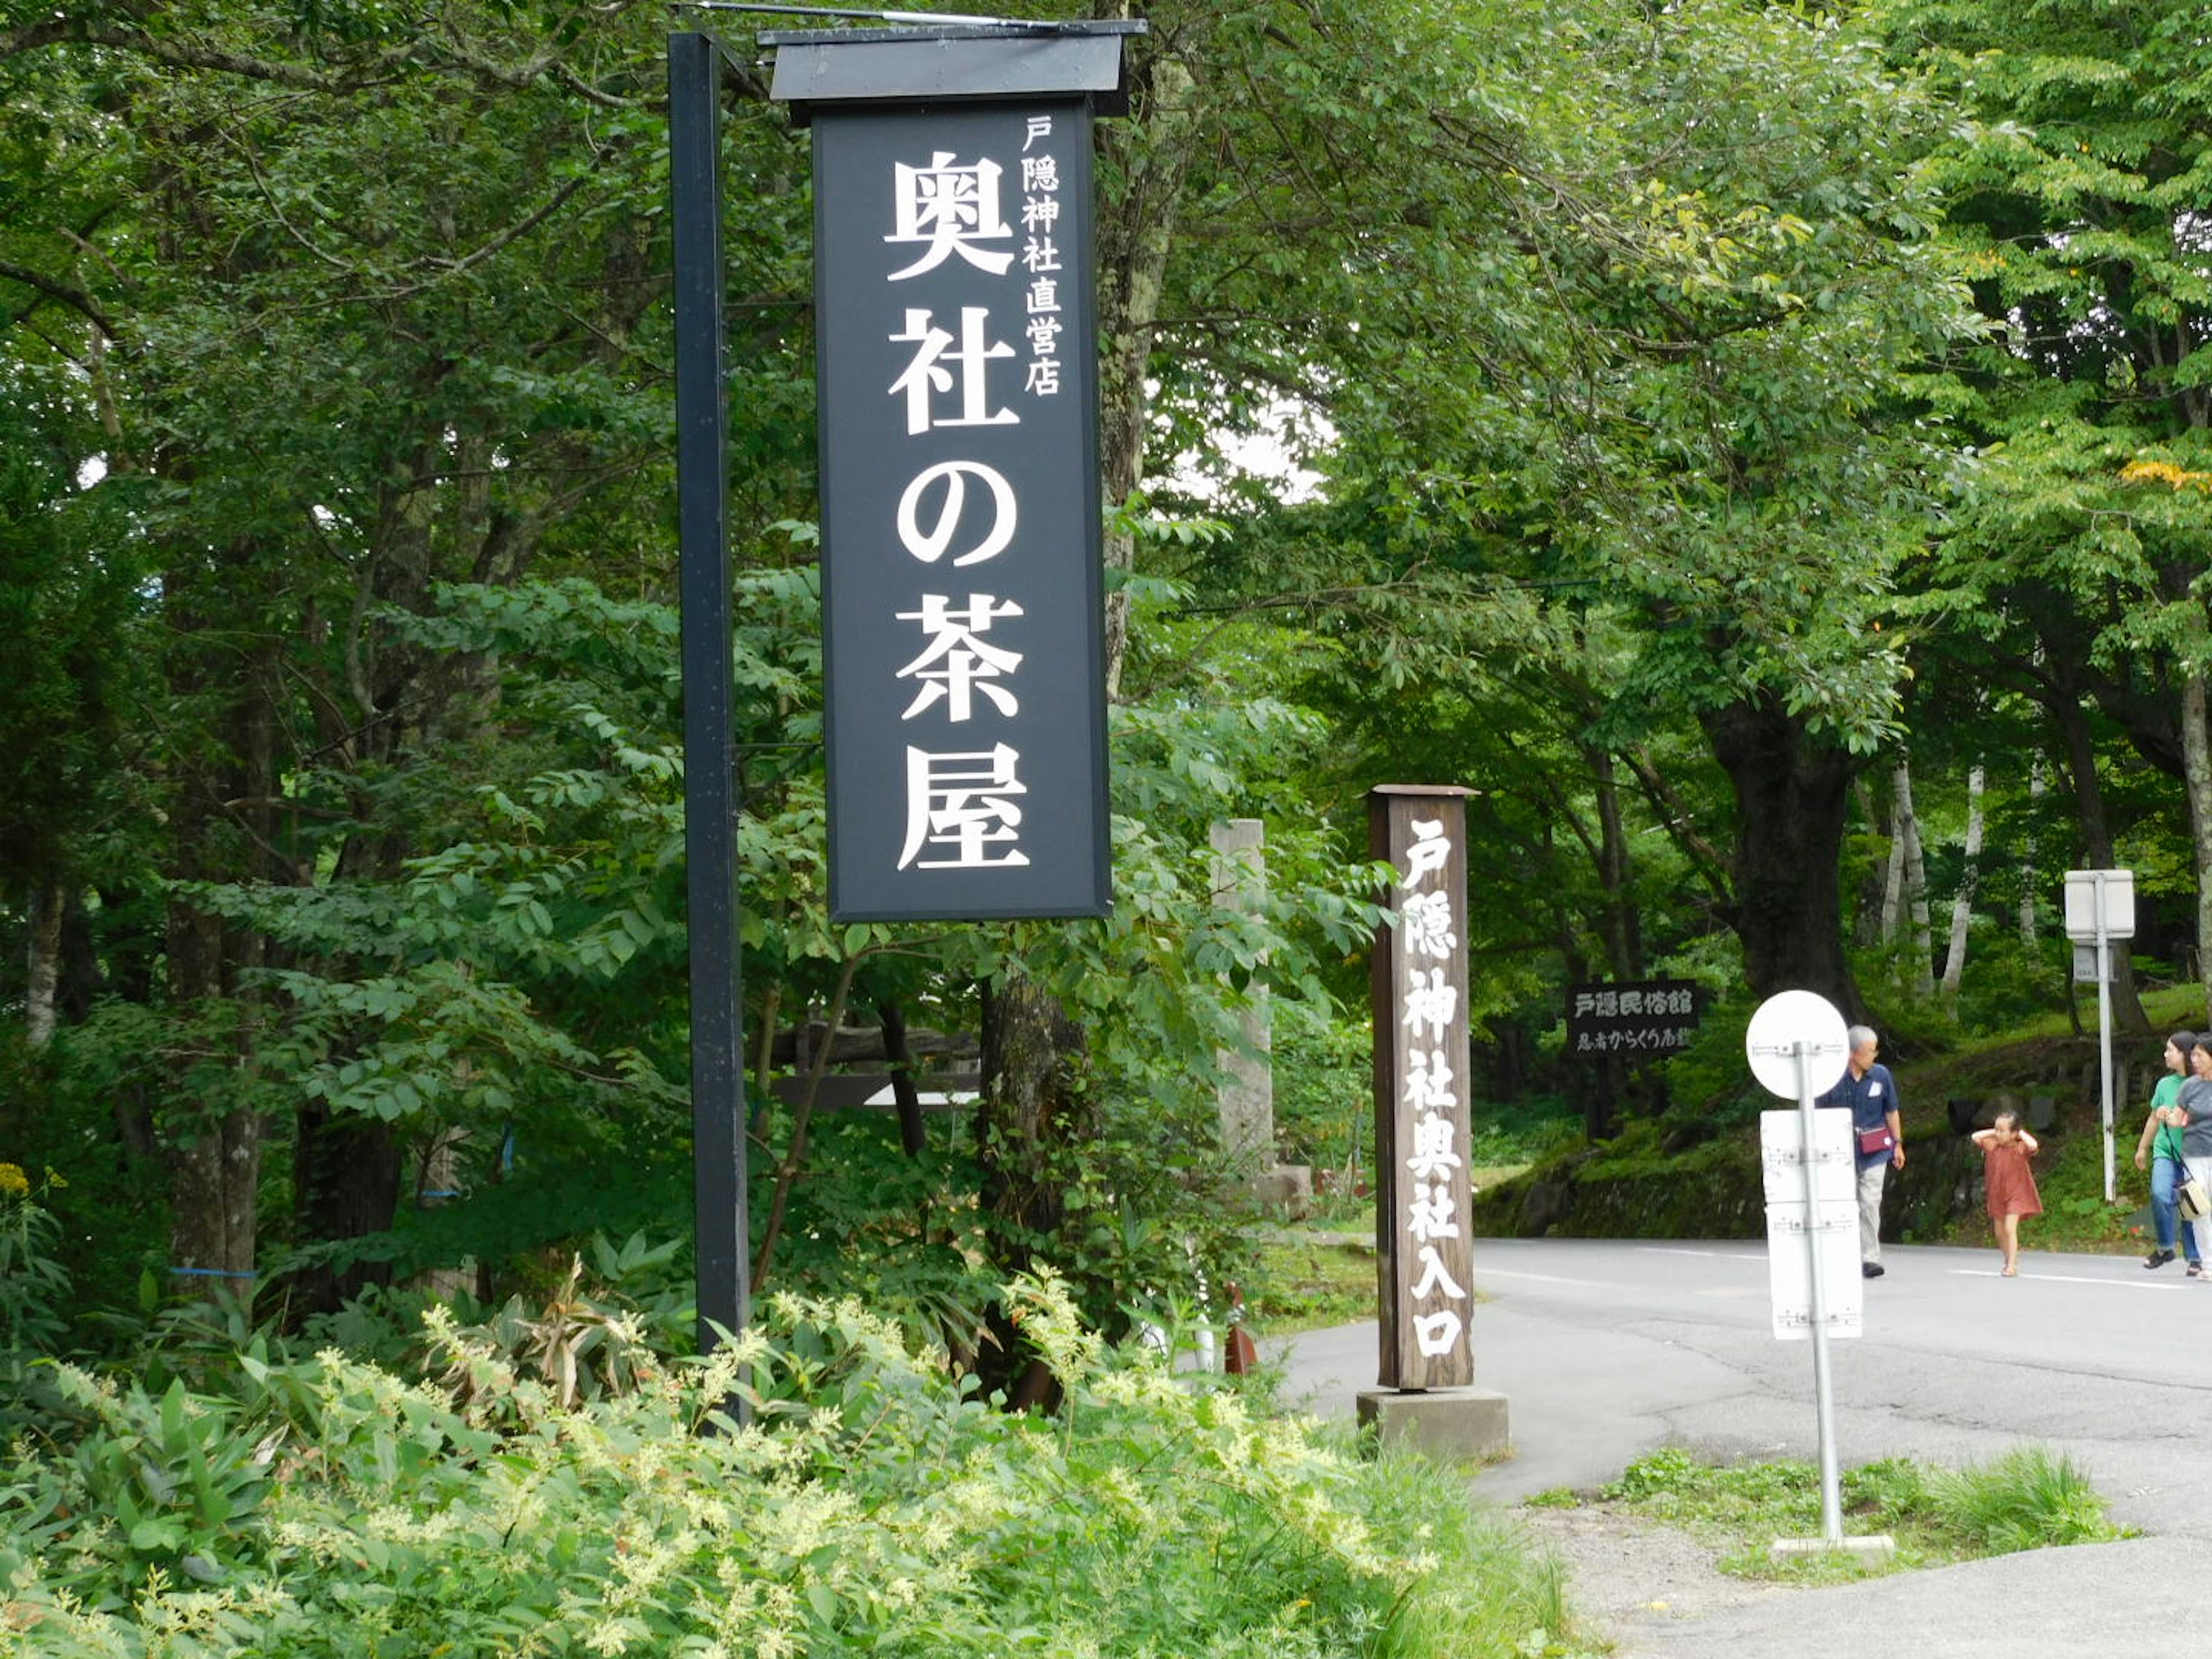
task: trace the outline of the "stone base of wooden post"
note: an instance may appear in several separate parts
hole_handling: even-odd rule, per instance
[[[1510,1454],[1507,1396],[1495,1390],[1466,1388],[1423,1391],[1363,1390],[1357,1396],[1357,1417],[1362,1426],[1374,1425],[1381,1444],[1405,1447],[1440,1461],[1474,1463],[1495,1462]]]

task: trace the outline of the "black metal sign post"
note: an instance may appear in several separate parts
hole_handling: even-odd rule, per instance
[[[1120,37],[1146,31],[1143,21],[1010,23],[761,35],[778,51],[775,92],[805,119],[825,113],[816,155],[833,915],[841,920],[1101,915],[1109,907],[1089,176],[1091,117],[1126,108]],[[697,1284],[701,1352],[749,1318],[726,465],[719,97],[725,58],[714,36],[693,30],[668,38]]]
[[[735,775],[732,726],[731,573],[726,531],[726,361],[719,148],[722,52],[710,35],[678,32],[669,38],[682,659],[684,712],[686,830],[698,1342],[702,1354],[747,1324],[750,1301],[737,873]]]
[[[837,921],[1100,915],[1110,909],[1091,204],[1091,118],[1100,101],[1120,96],[1121,38],[1142,24],[1092,22],[763,33],[778,52],[773,91],[813,125],[830,911]]]

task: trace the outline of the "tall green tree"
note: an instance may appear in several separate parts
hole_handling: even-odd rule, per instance
[[[271,974],[299,965],[207,899],[214,887],[392,878],[452,820],[434,799],[392,793],[388,781],[419,758],[459,757],[489,732],[498,688],[488,658],[426,650],[404,628],[443,580],[508,586],[531,570],[598,560],[615,580],[665,580],[664,131],[658,17],[492,6],[420,13],[370,6],[12,9],[0,16],[0,69],[15,201],[0,233],[0,308],[17,372],[74,380],[100,428],[76,421],[73,466],[100,471],[153,605],[155,694],[137,714],[137,769],[162,825],[147,872],[167,911],[161,926],[100,941],[110,981],[171,1030],[140,1053],[141,1127],[170,1169],[178,1270],[252,1273],[264,1139],[284,1115],[301,1226],[325,1236],[384,1224],[398,1188],[403,1138],[386,1121],[271,1092],[264,1074]],[[787,137],[763,119],[735,125],[732,147],[758,161],[743,222],[770,234],[739,246],[738,289],[782,294],[795,256]],[[740,426],[750,452],[741,507],[783,517],[805,479],[794,398]],[[772,305],[745,313],[755,362],[792,350],[791,312]]]
[[[1347,663],[1378,697],[1431,676],[1555,676],[1601,695],[1582,732],[1594,751],[1623,762],[1686,717],[1727,781],[1735,807],[1702,838],[1729,847],[1725,910],[1754,991],[1811,984],[1856,1007],[1834,876],[1853,776],[1896,725],[1902,659],[1880,631],[1900,564],[1929,534],[1931,452],[1913,369],[1964,326],[1965,307],[1931,249],[1935,202],[1919,160],[1941,118],[1924,94],[1884,68],[1875,41],[1837,19],[1717,4],[1640,11],[1470,8],[1350,18],[1316,9],[1291,32],[1261,131],[1214,147],[1193,180],[1210,193],[1205,232],[1174,276],[1185,322],[1161,384],[1191,409],[1185,430],[1249,411],[1257,384],[1324,416],[1331,437],[1315,452],[1339,516],[1308,538],[1294,575],[1338,611]],[[1255,541],[1245,592],[1264,597],[1278,549]],[[1388,41],[1384,96],[1362,52]]]
[[[2087,15],[2061,7],[2000,8],[1968,0],[1911,1],[1883,9],[1898,58],[1913,64],[1970,118],[1936,157],[1948,208],[1948,242],[1986,324],[1980,343],[1956,357],[1955,416],[1974,447],[1936,583],[2050,714],[2077,800],[2081,858],[2101,868],[2114,859],[2090,725],[2092,708],[2118,723],[2142,760],[2184,783],[2197,849],[2197,936],[2212,938],[2212,760],[2203,711],[2212,641],[2204,606],[2212,545],[2194,477],[2206,469],[2212,404],[2212,261],[2202,209],[2212,184],[2212,50],[2197,8],[2161,0],[2132,0]]]

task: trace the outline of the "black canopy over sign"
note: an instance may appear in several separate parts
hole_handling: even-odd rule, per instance
[[[1091,106],[1085,92],[915,101],[868,99],[845,77],[827,82],[860,102],[813,101],[831,915],[839,921],[1099,915],[1110,908],[1091,200]],[[933,86],[943,78],[943,41],[915,61]],[[787,94],[780,58],[779,94],[812,96],[826,81],[817,68]],[[854,52],[849,35],[817,52]],[[1000,52],[1006,42],[957,43]]]

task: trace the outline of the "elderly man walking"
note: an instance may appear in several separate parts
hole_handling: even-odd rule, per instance
[[[1881,1276],[1880,1227],[1881,1201],[1887,1173],[1893,1166],[1901,1170],[1905,1163],[1899,1099],[1894,1080],[1887,1067],[1876,1062],[1878,1039],[1873,1029],[1856,1024],[1847,1033],[1850,1055],[1845,1075],[1817,1103],[1821,1106],[1847,1108],[1851,1113],[1856,1152],[1857,1192],[1863,1275],[1869,1279]]]

